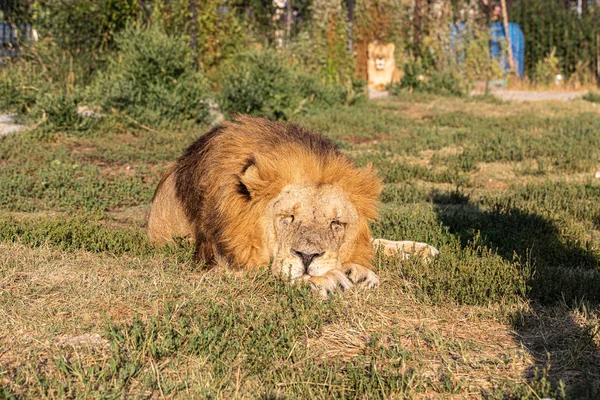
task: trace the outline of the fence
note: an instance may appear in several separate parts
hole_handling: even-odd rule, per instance
[[[521,0],[515,4],[511,11],[510,20],[521,25],[525,38],[525,72],[530,78],[534,77],[536,65],[555,49],[555,55],[559,60],[560,71],[568,76],[585,72],[592,75],[596,74],[598,70],[600,23],[600,7],[597,3],[590,1],[585,1],[585,9],[568,1],[548,0]]]
[[[30,0],[0,0],[0,56],[15,56],[18,52],[19,40],[24,38],[31,39],[33,31],[30,23],[28,23]]]

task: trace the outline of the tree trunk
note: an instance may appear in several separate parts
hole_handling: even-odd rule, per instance
[[[346,0],[347,12],[347,25],[348,47],[348,52],[353,56],[353,17],[355,2],[355,0]]]

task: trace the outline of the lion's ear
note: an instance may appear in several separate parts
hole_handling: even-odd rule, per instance
[[[259,192],[268,186],[268,182],[262,179],[260,175],[259,171],[256,165],[252,164],[253,165],[248,166],[243,173],[238,175],[238,179],[240,183],[242,191],[244,194],[251,198],[255,197]]]
[[[395,50],[395,45],[394,43],[390,43],[385,47],[387,47],[388,55],[391,57],[393,57]]]
[[[375,44],[371,42],[371,43],[368,44],[368,53],[369,57],[371,57],[373,52],[375,48]]]

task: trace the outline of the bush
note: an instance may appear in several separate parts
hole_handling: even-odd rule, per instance
[[[40,80],[28,71],[15,65],[11,65],[10,68],[0,69],[0,110],[18,113],[19,115],[23,115],[28,112],[31,106],[35,103],[38,96]]]
[[[32,3],[34,24],[42,37],[52,37],[59,47],[71,54],[82,53],[94,57],[99,50],[106,49],[111,43],[116,33],[125,28],[128,23],[141,17],[144,13],[141,3],[136,0],[98,0],[94,1],[82,0],[65,0],[61,1],[45,0],[39,0]]]
[[[421,92],[452,96],[464,96],[468,93],[469,83],[460,73],[450,68],[445,68],[440,70],[426,69],[419,60],[415,62],[404,65],[404,75],[400,83],[389,86],[390,94],[398,96],[405,90]]]
[[[8,60],[0,68],[0,108],[8,111],[17,113],[23,116],[27,115],[35,105],[45,94],[53,91],[72,90],[75,85],[75,76],[80,76],[81,74],[72,58],[63,53],[51,39],[35,42],[28,42],[21,47],[21,53],[19,57]]]
[[[556,56],[556,48],[553,48],[551,52],[542,60],[538,61],[535,66],[535,70],[534,77],[536,83],[540,85],[552,85],[555,81],[555,77],[561,73],[559,66],[560,60]]]
[[[600,31],[600,7],[586,7],[579,16],[576,7],[565,7],[569,3],[542,0],[516,1],[511,11],[511,21],[520,24],[525,37],[525,74],[531,78],[536,78],[539,63],[544,61],[550,52],[554,52],[557,61],[556,68],[569,79],[574,73],[581,74],[584,66],[586,75],[594,75],[597,65],[596,38]]]
[[[146,26],[136,25],[130,27],[118,35],[115,40],[119,50],[108,58],[107,69],[98,73],[87,91],[88,98],[107,110],[115,109],[143,123],[152,124],[167,122],[193,121],[199,123],[205,123],[209,121],[208,90],[206,81],[201,74],[195,71],[187,43],[181,38],[167,35],[158,23]]]
[[[75,77],[81,75],[77,69],[77,65],[73,66],[73,59],[63,54],[53,41],[49,40],[36,43],[30,43],[23,47],[21,56],[10,61],[0,72],[0,109],[15,113],[23,120],[36,123],[36,127],[45,130],[64,131],[83,130],[88,129],[93,121],[78,114],[77,107],[82,99],[81,91]]]
[[[261,51],[255,51],[239,55],[225,65],[221,75],[221,87],[219,102],[223,110],[229,114],[238,113],[264,116],[275,119],[289,119],[296,115],[303,113],[312,107],[328,107],[338,104],[352,103],[362,98],[364,83],[360,82],[350,82],[347,87],[323,82],[318,78],[301,71],[297,65],[286,64],[281,56],[274,51],[269,49]]]
[[[590,102],[596,103],[600,103],[600,92],[595,91],[597,92],[592,91],[584,95],[582,98]]]
[[[55,90],[44,93],[38,97],[29,114],[30,118],[34,119],[41,130],[46,132],[67,131],[72,133],[85,131],[95,126],[100,119],[96,118],[89,118],[78,112],[78,106],[82,100],[82,94],[78,91]]]

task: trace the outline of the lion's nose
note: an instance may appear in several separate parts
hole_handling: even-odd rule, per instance
[[[322,256],[323,256],[324,252],[318,253],[306,253],[298,251],[292,249],[292,253],[296,256],[300,258],[305,268],[306,271],[313,260]]]

